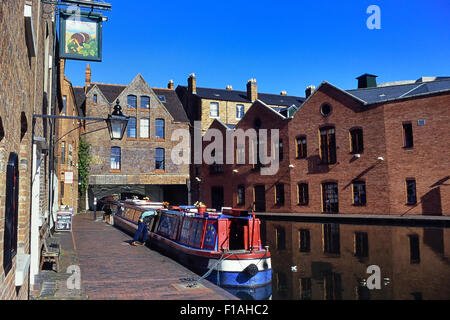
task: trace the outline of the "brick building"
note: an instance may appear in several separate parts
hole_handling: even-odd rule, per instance
[[[181,141],[171,141],[172,133],[176,130],[181,129],[189,133],[189,122],[184,110],[174,90],[173,81],[169,82],[168,88],[151,88],[139,73],[128,85],[112,85],[91,82],[91,70],[88,64],[86,75],[85,93],[81,108],[86,110],[86,116],[105,118],[112,112],[113,105],[119,100],[123,113],[130,118],[123,141],[111,140],[105,123],[96,123],[87,121],[85,139],[90,145],[90,152],[93,160],[90,165],[89,188],[89,199],[91,207],[95,196],[98,199],[111,194],[131,193],[149,197],[153,201],[166,201],[177,204],[184,204],[188,203],[189,181],[189,164],[178,165],[172,161],[172,152],[175,146],[179,146]],[[189,154],[189,142],[186,136],[186,145],[179,151]]]
[[[83,131],[84,120],[58,119],[56,127],[55,145],[56,173],[58,184],[58,206],[67,206],[74,209],[74,212],[78,212],[79,205],[78,204],[79,197],[78,192],[78,148],[80,135]],[[80,94],[80,88],[74,88],[69,80],[64,74],[65,66],[65,60],[61,58],[60,65],[60,94],[62,102],[58,113],[62,116],[66,116],[83,117],[84,113],[76,99]]]
[[[198,87],[195,74],[191,74],[188,79],[188,86],[177,86],[176,91],[182,103],[188,117],[193,126],[196,121],[200,122],[201,130],[203,136],[214,120],[219,120],[228,126],[233,127],[241,120],[256,100],[260,100],[275,111],[286,116],[296,111],[301,105],[306,98],[287,95],[287,91],[282,91],[278,94],[262,93],[258,92],[257,83],[255,79],[248,80],[245,91],[234,90],[229,84],[225,89]],[[200,196],[199,192],[201,183],[197,180],[201,175],[201,166],[195,164],[193,158],[191,168],[190,167],[192,197],[193,201],[199,200]],[[194,129],[191,129],[191,137],[194,138]],[[194,151],[191,156],[194,157]]]
[[[358,90],[343,90],[324,81],[291,117],[271,112],[271,108],[260,101],[256,101],[244,117],[233,130],[254,128],[257,121],[262,128],[280,130],[279,152],[281,160],[278,174],[271,176],[263,176],[251,165],[226,165],[223,171],[233,174],[222,187],[218,178],[222,173],[204,170],[202,177],[203,201],[213,207],[213,199],[222,199],[225,205],[249,208],[252,202],[257,202],[257,211],[280,212],[320,213],[324,212],[337,213],[450,215],[450,195],[448,187],[450,141],[447,130],[449,117],[447,113],[450,102],[450,79],[425,78],[400,84],[388,84],[376,85],[376,76],[365,74],[359,78]],[[239,197],[244,199],[243,204],[238,204]]]
[[[53,202],[49,195],[54,187],[48,183],[53,175],[52,166],[49,160],[49,142],[54,130],[54,122],[33,117],[34,114],[53,114],[57,104],[56,95],[57,66],[52,58],[53,52],[55,21],[51,7],[37,0],[28,1],[19,0],[0,3],[0,93],[0,171],[0,299],[27,299],[30,287],[34,284],[34,277],[39,271],[39,265],[42,243],[41,229],[46,226],[53,226],[52,214]]]

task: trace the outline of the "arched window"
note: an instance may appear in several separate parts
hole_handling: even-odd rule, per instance
[[[307,158],[307,139],[305,136],[301,136],[296,138],[297,152],[297,158],[299,159],[303,159]]]
[[[127,107],[129,108],[136,109],[137,107],[137,97],[134,95],[128,95],[127,100]]]
[[[164,119],[156,119],[155,122],[155,135],[157,139],[164,139],[165,137],[165,123]]]
[[[19,178],[18,155],[17,153],[11,153],[9,157],[7,168],[6,179],[5,216],[5,224],[3,244],[3,265],[6,275],[12,267],[12,261],[17,252],[17,242],[18,222],[19,190]]]
[[[320,129],[320,142],[321,160],[323,164],[336,164],[336,150],[335,127],[325,127]]]
[[[358,154],[363,153],[364,149],[363,138],[363,130],[360,128],[350,129],[351,150],[351,154]]]
[[[142,96],[141,99],[141,108],[144,109],[149,109],[150,107],[150,98],[147,96]]]

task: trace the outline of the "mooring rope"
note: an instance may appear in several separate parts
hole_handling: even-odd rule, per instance
[[[209,276],[216,267],[217,266],[222,262],[230,257],[234,255],[235,254],[229,254],[229,255],[225,257],[226,254],[224,252],[221,257],[205,274],[200,278],[193,283],[192,283],[186,286],[190,288],[193,287],[194,287],[202,280]],[[219,276],[219,270],[217,273],[217,285],[221,284],[220,283]]]

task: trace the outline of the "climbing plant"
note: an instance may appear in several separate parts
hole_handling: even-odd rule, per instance
[[[81,197],[84,197],[88,186],[89,168],[90,162],[91,164],[92,159],[90,155],[90,144],[80,135],[78,154],[78,166],[79,184],[79,193]]]

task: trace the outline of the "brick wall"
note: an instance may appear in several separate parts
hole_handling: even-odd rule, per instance
[[[171,159],[171,151],[180,141],[171,141],[171,134],[178,129],[183,129],[189,132],[189,123],[176,122],[155,94],[142,77],[138,75],[123,91],[118,97],[124,115],[136,118],[136,138],[128,138],[126,132],[122,141],[111,141],[108,131],[104,122],[87,125],[85,138],[91,144],[90,151],[94,161],[90,166],[90,184],[118,185],[137,184],[168,185],[173,184],[186,185],[189,175],[189,164],[177,165]],[[86,102],[87,116],[106,118],[112,111],[107,100],[98,88],[94,87],[87,93]],[[112,146],[121,147],[121,170],[111,170],[111,150]],[[165,171],[160,171],[155,169],[155,148],[165,148]],[[165,119],[165,139],[155,139],[155,119]],[[150,133],[149,138],[140,138],[140,121],[143,117],[150,119]],[[137,109],[127,108],[127,95],[137,95]],[[141,95],[150,97],[150,109],[141,109],[140,102]],[[95,93],[98,98],[97,103],[93,103],[92,98]]]
[[[204,172],[202,182],[203,201],[210,205],[211,186],[223,184],[225,188],[225,206],[237,206],[237,185],[244,185],[246,189],[246,204],[242,207],[249,208],[254,196],[253,191],[254,185],[264,185],[266,192],[266,212],[323,213],[322,185],[329,182],[336,183],[338,187],[339,213],[356,214],[411,214],[450,215],[449,172],[448,174],[450,142],[448,135],[448,108],[450,101],[450,94],[438,94],[375,105],[364,106],[362,103],[330,85],[325,83],[306,101],[292,119],[282,119],[272,111],[256,102],[235,129],[252,128],[256,116],[262,120],[263,128],[278,128],[283,142],[284,159],[280,164],[279,172],[273,176],[263,176],[248,165],[239,165],[225,166],[224,177],[233,177],[230,181],[217,175],[211,176],[208,172]],[[337,161],[333,164],[321,164],[320,131],[322,127],[333,127],[335,131]],[[357,157],[352,153],[350,130],[355,128],[362,129],[364,150]],[[354,204],[354,181],[364,182],[366,191],[366,204],[362,206]],[[417,204],[406,205],[406,179],[416,179]],[[411,122],[413,128],[414,148],[403,148],[403,122]],[[309,204],[305,205],[298,205],[298,183],[308,183]],[[305,136],[307,140],[307,158],[297,159],[296,137]],[[284,184],[285,198],[285,206],[275,206],[275,184]],[[326,103],[331,106],[331,113],[325,117],[321,112],[321,107]],[[418,120],[426,120],[424,125],[418,126]]]
[[[25,0],[3,2],[0,5],[0,64],[0,84],[2,89],[0,93],[0,120],[4,134],[0,136],[0,282],[0,299],[27,299],[29,286],[27,278],[22,288],[15,288],[15,267],[17,255],[12,262],[12,268],[6,275],[3,266],[3,259],[5,215],[5,194],[6,168],[9,155],[14,152],[19,155],[19,208],[17,253],[30,253],[29,237],[30,231],[30,209],[32,156],[31,158],[32,143],[33,113],[40,113],[47,112],[48,98],[44,95],[44,91],[49,92],[49,87],[44,88],[44,73],[49,71],[44,69],[45,47],[45,40],[52,44],[52,33],[47,31],[49,15],[44,16],[41,2],[37,0],[27,2],[32,4],[32,11],[36,56],[30,56],[26,42],[26,38],[24,18],[24,10]],[[34,136],[48,138],[49,123],[37,118],[34,128]],[[44,183],[43,191],[44,195],[40,204],[42,212],[47,209],[47,183]],[[48,160],[44,159],[44,164]]]
[[[57,119],[56,139],[57,143],[55,147],[57,166],[56,174],[58,178],[59,186],[58,205],[64,205],[73,208],[77,213],[78,209],[78,172],[77,168],[78,162],[78,154],[79,136],[81,132],[80,124],[80,120],[62,119]],[[66,97],[66,107],[65,116],[84,116],[79,114],[76,104],[72,85],[68,78],[64,75],[65,65],[65,60],[61,59],[60,77],[61,93],[62,98]],[[64,171],[73,171],[73,184],[64,184],[64,196],[61,198],[61,183],[65,181]],[[64,162],[62,164],[63,150],[62,146],[64,142]],[[62,109],[58,110],[58,115],[63,115]]]

